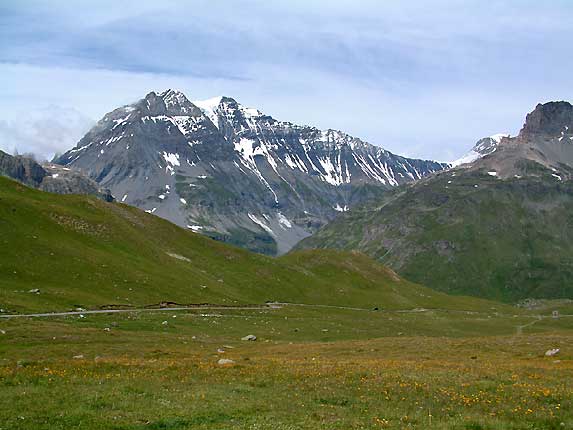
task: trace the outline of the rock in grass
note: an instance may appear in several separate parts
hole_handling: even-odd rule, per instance
[[[219,359],[217,363],[221,366],[230,366],[234,364],[235,363],[234,360],[228,359]]]
[[[31,289],[30,288],[29,293],[36,294],[40,294],[40,290],[38,289]]]
[[[246,341],[256,341],[257,339],[258,338],[254,335],[250,334],[246,336],[241,339],[241,340]]]
[[[552,357],[556,355],[560,352],[560,349],[558,348],[552,348],[554,349],[550,349],[545,352],[545,356],[550,357]]]

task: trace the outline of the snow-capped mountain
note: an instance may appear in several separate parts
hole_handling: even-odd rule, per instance
[[[502,140],[502,139],[511,137],[510,135],[505,133],[501,133],[480,139],[468,153],[462,157],[458,159],[451,162],[452,167],[456,167],[465,164],[471,163],[479,159],[491,154],[495,152]]]
[[[324,130],[277,120],[255,109],[244,107],[232,98],[220,97],[204,101],[191,102],[181,92],[170,90],[161,93],[152,92],[136,103],[119,108],[105,115],[75,146],[54,162],[80,169],[103,186],[110,189],[118,201],[134,205],[197,232],[262,252],[283,253],[340,212],[391,187],[416,180],[428,174],[448,167],[446,163],[405,158],[336,130]]]

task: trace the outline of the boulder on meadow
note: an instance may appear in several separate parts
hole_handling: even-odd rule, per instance
[[[254,335],[250,334],[242,338],[241,339],[241,340],[246,341],[256,341],[257,339],[258,338]]]
[[[554,349],[550,349],[545,352],[545,356],[548,357],[552,357],[556,355],[560,352],[560,349],[558,348],[552,348]]]

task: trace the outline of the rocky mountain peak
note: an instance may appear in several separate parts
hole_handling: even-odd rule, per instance
[[[30,186],[37,187],[40,185],[47,173],[39,164],[32,159],[20,156],[12,156],[0,150],[0,175],[10,177]]]
[[[187,98],[182,92],[175,90],[169,89],[159,94],[153,91],[147,94],[138,104],[142,111],[142,114],[146,114],[152,116],[159,116],[163,115],[168,116],[192,116],[194,117],[201,116],[201,110],[189,100]]]
[[[480,139],[475,145],[473,149],[476,152],[484,156],[488,155],[492,153],[496,150],[498,145],[502,142],[503,139],[510,138],[510,134],[504,133],[499,133],[497,134]]]
[[[520,137],[528,137],[541,136],[561,138],[567,135],[573,136],[573,105],[565,101],[556,101],[537,105],[533,111],[527,115],[525,123],[520,133]]]
[[[223,96],[219,96],[204,100],[196,100],[191,103],[200,108],[204,115],[208,117],[214,125],[218,128],[219,126],[218,121],[218,117],[217,112],[219,107],[222,102],[222,100],[228,98]]]
[[[573,105],[563,101],[557,101],[537,105],[534,110],[527,115],[524,125],[518,136],[496,135],[489,138],[480,140],[467,156],[453,163],[453,167],[463,163],[467,169],[485,171],[501,179],[529,176],[545,176],[549,175],[560,181],[573,177]]]
[[[108,114],[71,149],[56,160],[58,164],[79,169],[102,186],[108,187],[121,202],[131,204],[172,221],[193,231],[262,252],[281,253],[288,251],[295,243],[344,210],[394,186],[413,181],[448,166],[434,161],[410,159],[396,155],[340,131],[324,130],[277,120],[256,109],[247,107],[230,97],[222,97],[192,102],[180,91],[168,90],[160,93],[152,92],[136,103],[116,109]]]
[[[239,104],[236,99],[233,98],[228,96],[221,96],[220,99],[220,104],[225,104],[237,107],[239,106]]]
[[[454,167],[461,165],[468,164],[489,155],[493,154],[498,148],[504,139],[509,139],[510,135],[506,133],[499,133],[494,135],[482,138],[478,140],[472,149],[464,156],[450,163]]]
[[[147,114],[154,115],[165,115],[167,110],[163,98],[155,92],[150,92],[138,103],[137,103],[135,107],[140,107],[142,112]]]
[[[243,120],[248,119],[262,117],[269,117],[257,109],[247,107],[243,105],[236,100],[230,97],[222,96],[218,109],[223,113],[229,114],[239,118]]]

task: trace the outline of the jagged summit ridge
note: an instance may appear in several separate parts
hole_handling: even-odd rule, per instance
[[[573,105],[565,101],[555,101],[542,104],[538,104],[534,110],[527,115],[525,123],[520,133],[521,137],[534,136],[544,136],[561,138],[573,136]]]
[[[71,150],[54,161],[80,169],[99,183],[111,189],[118,200],[134,205],[196,231],[253,249],[267,251],[276,246],[279,252],[283,252],[337,214],[340,208],[347,208],[387,188],[416,180],[430,173],[447,168],[446,164],[402,157],[340,131],[319,129],[277,120],[257,109],[246,107],[232,98],[223,96],[203,101],[192,102],[180,91],[168,90],[161,92],[151,92],[134,104],[118,108],[107,114]]]
[[[542,176],[548,172],[559,182],[573,177],[573,106],[569,102],[557,101],[537,105],[533,111],[528,114],[523,127],[517,136],[501,140],[495,151],[491,156],[480,159],[471,166],[472,169],[485,170],[492,172],[500,179],[526,176]]]
[[[506,175],[520,174],[519,169],[513,166],[517,161],[522,164],[522,160],[529,160],[553,169],[558,169],[560,165],[567,165],[573,167],[573,151],[570,147],[573,143],[573,105],[566,101],[553,101],[545,103],[539,103],[527,116],[524,124],[518,135],[513,137],[506,133],[497,134],[479,140],[472,149],[464,156],[451,162],[452,167],[462,166],[483,168],[488,164],[506,171]],[[481,159],[497,152],[499,156],[489,161]]]

